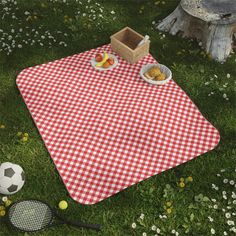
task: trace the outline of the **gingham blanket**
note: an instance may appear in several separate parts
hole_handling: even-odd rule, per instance
[[[139,71],[144,64],[157,62],[150,54],[134,65],[128,63],[112,52],[109,44],[104,46],[48,63],[25,69],[17,76],[17,84],[19,89],[58,171],[71,197],[78,202],[85,204],[93,204],[151,176],[190,160],[212,149],[218,144],[220,136],[218,132],[202,115],[197,108],[181,88],[172,80],[165,85],[157,86],[151,85],[142,80],[139,75]],[[98,53],[102,53],[103,49],[116,55],[119,61],[119,65],[110,71],[98,71],[91,67],[90,60]]]

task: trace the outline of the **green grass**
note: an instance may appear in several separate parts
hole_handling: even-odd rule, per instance
[[[4,124],[5,128],[0,130],[0,162],[10,161],[21,165],[25,170],[27,179],[25,185],[21,191],[11,197],[13,201],[22,199],[35,198],[43,200],[55,208],[61,199],[66,199],[69,203],[69,209],[60,213],[70,219],[79,219],[89,222],[100,223],[104,226],[102,232],[97,233],[90,230],[78,229],[66,226],[61,226],[38,233],[36,235],[100,235],[108,236],[122,235],[142,235],[143,231],[150,235],[155,235],[149,228],[154,224],[160,228],[163,235],[171,235],[170,231],[174,229],[182,235],[211,235],[210,229],[214,228],[217,235],[222,236],[224,230],[228,232],[230,227],[227,223],[222,208],[232,212],[236,211],[236,205],[222,199],[222,190],[226,191],[229,200],[231,192],[236,190],[234,186],[222,182],[224,178],[236,181],[236,174],[234,170],[236,166],[235,127],[236,122],[235,115],[235,90],[236,72],[235,67],[236,59],[235,55],[229,58],[226,63],[220,64],[210,60],[202,54],[197,42],[166,34],[165,38],[161,40],[161,36],[152,26],[152,22],[161,19],[170,13],[178,3],[178,0],[168,1],[164,4],[154,4],[158,1],[100,1],[105,10],[104,19],[89,21],[87,17],[74,17],[75,1],[68,1],[69,5],[60,2],[52,3],[48,1],[28,1],[18,0],[19,10],[15,10],[19,20],[15,21],[9,17],[0,23],[0,28],[9,31],[11,27],[16,29],[27,26],[31,29],[41,25],[55,34],[55,38],[66,43],[67,47],[60,46],[58,42],[53,43],[50,48],[45,40],[45,46],[32,45],[15,50],[9,55],[1,51],[0,58],[0,125]],[[221,140],[216,149],[193,160],[135,185],[101,202],[91,206],[78,204],[70,198],[60,178],[16,86],[15,80],[18,73],[24,68],[53,60],[90,49],[109,42],[109,36],[127,25],[141,33],[151,35],[151,53],[158,61],[171,67],[174,75],[174,80],[183,88],[207,119],[220,131]],[[2,217],[0,223],[0,235],[25,235],[9,228]],[[164,206],[166,201],[171,201],[173,206],[172,212],[166,220],[161,220],[158,215],[165,214]],[[192,176],[195,181],[186,184],[186,188],[181,189],[177,186],[178,178]],[[20,143],[16,133],[20,131],[29,133],[29,141],[24,144]],[[31,21],[26,21],[25,11],[36,14],[38,19]],[[209,208],[213,203],[210,198],[215,198],[220,209]],[[68,33],[68,38],[56,33],[55,29]],[[65,14],[72,18],[72,22],[64,22]],[[213,182],[221,189],[216,192],[211,186]],[[137,229],[130,228],[133,221],[138,223]],[[170,191],[164,195],[166,184],[170,185]],[[219,178],[215,175],[222,169],[226,169]],[[137,220],[141,213],[145,214],[144,220]],[[209,222],[207,216],[213,216],[214,222]],[[195,198],[200,194],[208,198],[201,199]],[[225,93],[229,100],[222,97]],[[110,14],[112,10],[116,11],[114,15]],[[115,16],[115,25],[111,19]],[[231,205],[232,209],[227,209],[227,205]],[[228,72],[232,77],[225,77]],[[230,216],[236,222],[236,217]],[[22,36],[23,40],[28,36]],[[211,92],[215,93],[208,97]],[[204,84],[210,82],[208,86]],[[96,24],[100,23],[101,27]]]

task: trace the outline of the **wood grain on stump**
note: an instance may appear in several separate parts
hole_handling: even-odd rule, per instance
[[[235,46],[236,36],[236,0],[181,0],[180,4],[177,7],[172,13],[161,22],[157,25],[157,29],[168,32],[173,35],[175,35],[180,32],[182,33],[183,37],[189,37],[196,38],[202,42],[203,46],[206,50],[206,52],[210,54],[212,58],[218,61],[224,61],[229,55]]]

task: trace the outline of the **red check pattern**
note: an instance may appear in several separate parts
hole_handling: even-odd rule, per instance
[[[130,186],[151,176],[190,160],[212,149],[218,144],[220,136],[218,132],[202,115],[190,99],[173,80],[164,85],[156,86],[148,84],[139,77],[139,72],[142,66],[148,63],[156,63],[155,59],[150,54],[134,65],[129,64],[118,56],[119,65],[112,70],[103,72],[95,70],[89,63],[96,53],[101,53],[105,50],[116,55],[111,49],[109,44],[104,46],[48,63],[25,69],[17,76],[17,84],[28,108],[63,181],[73,199],[84,204],[94,204]]]

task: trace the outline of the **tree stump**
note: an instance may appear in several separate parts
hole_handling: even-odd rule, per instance
[[[236,0],[181,0],[181,1],[175,10],[168,16],[157,25],[157,29],[167,32],[175,36],[178,32],[182,33],[183,37],[187,37],[196,38],[197,40],[202,42],[202,46],[205,48],[206,52],[210,54],[212,58],[216,60],[221,62],[226,60],[230,53],[235,47],[236,42]]]

